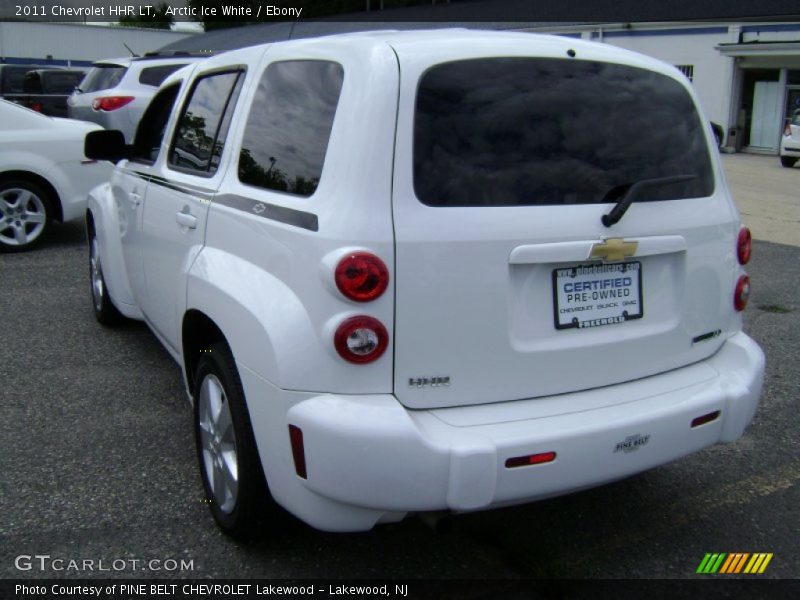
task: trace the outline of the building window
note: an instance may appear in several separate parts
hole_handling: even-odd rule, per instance
[[[694,65],[675,65],[678,70],[691,82],[693,81],[693,75]]]

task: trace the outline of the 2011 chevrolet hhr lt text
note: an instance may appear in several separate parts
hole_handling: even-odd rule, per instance
[[[111,182],[92,191],[87,214],[94,312],[104,325],[125,317],[144,320],[180,365],[193,403],[199,465],[213,514],[226,533],[244,536],[277,515],[276,504],[323,530],[362,530],[420,511],[471,511],[534,500],[626,477],[715,444],[737,440],[754,415],[762,386],[765,356],[741,328],[749,291],[750,233],[742,227],[722,172],[712,133],[688,81],[673,67],[614,47],[550,36],[449,30],[355,34],[277,43],[222,54],[178,71],[165,81],[144,115],[133,145],[127,147],[119,133],[103,131],[87,135],[87,156],[118,161]]]

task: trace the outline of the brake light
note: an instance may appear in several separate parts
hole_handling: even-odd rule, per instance
[[[745,266],[749,261],[751,256],[752,242],[752,237],[749,228],[743,226],[739,233],[737,241],[737,257],[740,264]]]
[[[746,308],[750,293],[750,283],[748,275],[741,275],[738,280],[735,288],[734,299],[734,306],[737,311],[742,311]]]
[[[94,99],[92,103],[92,108],[96,111],[102,111],[109,112],[117,110],[125,106],[134,100],[136,98],[129,96],[111,96],[109,97],[102,97]]]
[[[35,102],[31,104],[31,109],[37,112],[42,112],[42,106],[40,103],[36,102]]]
[[[388,332],[381,322],[372,317],[363,315],[349,318],[340,324],[334,335],[334,346],[340,356],[347,361],[356,364],[365,364],[377,360],[385,351],[388,345]]]
[[[344,257],[338,264],[335,270],[335,281],[338,289],[346,297],[357,302],[366,302],[374,300],[381,296],[388,286],[389,280],[389,272],[382,260],[373,254],[365,252],[356,252]]]

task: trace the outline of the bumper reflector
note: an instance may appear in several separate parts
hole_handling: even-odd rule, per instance
[[[713,421],[717,419],[720,414],[719,410],[698,417],[692,420],[691,425],[691,429],[699,426]]]
[[[289,425],[289,431],[292,453],[295,466],[296,474],[303,479],[307,479],[307,475],[304,448],[303,437],[302,430],[298,427],[293,425]]]
[[[505,464],[506,468],[513,468],[517,467],[535,465],[552,462],[556,457],[556,452],[547,452],[543,453],[510,458],[506,460]]]

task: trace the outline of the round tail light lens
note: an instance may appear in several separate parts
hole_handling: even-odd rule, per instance
[[[748,275],[743,275],[739,277],[736,286],[734,296],[734,306],[737,311],[743,311],[746,307],[749,299],[750,291],[750,281]]]
[[[737,257],[740,264],[745,266],[749,261],[751,256],[752,244],[752,239],[750,229],[744,226],[739,233],[737,241]]]
[[[377,360],[385,351],[388,345],[388,332],[381,322],[370,316],[357,316],[346,319],[337,329],[334,335],[334,345],[339,355],[348,362],[359,364],[364,364]]]
[[[374,300],[381,296],[388,286],[389,280],[389,271],[381,259],[372,254],[364,252],[356,252],[345,257],[340,261],[335,270],[335,281],[338,289],[346,297],[357,302],[366,302]]]

